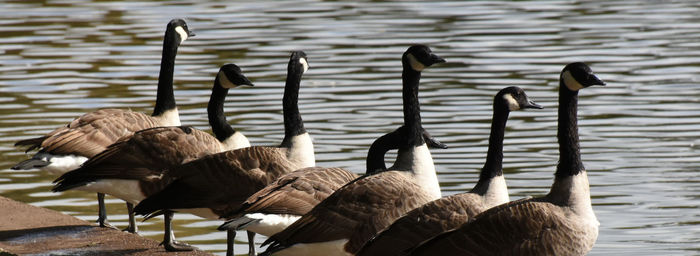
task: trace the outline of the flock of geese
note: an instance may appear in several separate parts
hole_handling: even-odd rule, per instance
[[[188,212],[204,218],[226,221],[218,228],[229,233],[227,255],[233,255],[233,240],[237,230],[248,230],[249,255],[254,255],[253,236],[257,233],[270,237],[262,245],[269,245],[263,255],[582,255],[592,249],[597,237],[599,224],[592,209],[587,175],[580,157],[577,117],[578,91],[590,86],[606,84],[595,76],[587,65],[579,62],[566,65],[560,74],[558,124],[557,134],[560,156],[551,190],[546,196],[510,201],[502,169],[504,133],[509,112],[530,108],[541,109],[519,87],[508,87],[498,91],[493,100],[493,117],[486,160],[475,186],[468,192],[442,197],[429,147],[447,148],[422,128],[418,95],[421,72],[432,65],[445,62],[424,45],[412,45],[402,56],[403,107],[404,125],[376,139],[369,149],[366,161],[366,174],[361,175],[339,168],[316,167],[312,139],[305,129],[297,104],[302,75],[309,68],[306,53],[297,50],[290,55],[283,98],[284,138],[278,147],[251,146],[247,138],[227,123],[223,106],[229,88],[254,85],[234,63],[222,66],[216,76],[207,109],[209,122],[214,135],[181,124],[173,92],[174,61],[179,45],[193,35],[184,20],[174,19],[168,23],[165,34],[155,107],[151,115],[120,109],[103,109],[88,113],[41,137],[19,141],[15,145],[39,150],[33,157],[16,165],[13,169],[41,168],[58,175],[53,191],[80,190],[98,193],[100,226],[109,226],[103,200],[106,194],[125,200],[129,211],[129,232],[137,232],[134,214],[144,215],[148,218],[165,215],[164,247],[169,251],[193,250],[192,246],[176,241],[171,228],[172,212]],[[398,148],[397,159],[388,169],[384,160],[385,152]]]

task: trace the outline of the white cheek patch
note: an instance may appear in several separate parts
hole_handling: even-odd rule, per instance
[[[407,56],[409,60],[409,62],[413,70],[420,72],[425,69],[425,65],[416,59],[412,54],[408,54]]]
[[[577,91],[585,87],[579,83],[568,70],[562,74],[562,78],[564,83],[570,91]]]
[[[221,72],[217,75],[217,79],[218,79],[221,86],[225,88],[234,88],[238,86],[230,81],[226,75]]]
[[[300,65],[301,63],[303,67],[303,73],[305,73],[309,68],[308,62],[307,62],[306,58],[300,58],[299,61]]]
[[[179,34],[181,38],[181,42],[183,42],[188,38],[188,34],[184,29],[182,26],[177,26],[175,29],[175,31]]]
[[[509,110],[511,111],[515,111],[520,109],[520,105],[519,104],[511,94],[505,94],[503,97],[506,102],[507,102]]]

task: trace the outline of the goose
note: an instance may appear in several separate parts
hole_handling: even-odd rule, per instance
[[[228,220],[218,228],[220,231],[243,230],[264,235],[269,237],[281,231],[306,213],[340,187],[360,176],[343,168],[308,167],[283,175],[269,185],[252,195],[234,212],[223,214],[220,218]],[[391,132],[380,137],[372,143],[367,153],[366,164],[367,174],[385,171],[386,167],[384,157],[387,151],[398,148],[399,133]],[[423,137],[431,148],[447,148],[447,146],[431,137],[428,133],[424,132]],[[249,232],[249,255],[255,255],[253,240],[253,235]]]
[[[508,87],[499,91],[494,98],[493,105],[493,116],[486,162],[480,172],[480,179],[471,191],[441,198],[430,202],[410,211],[405,215],[398,219],[387,228],[375,236],[363,246],[357,255],[398,255],[421,242],[450,229],[455,228],[464,223],[477,214],[491,207],[505,203],[509,201],[507,188],[502,169],[503,151],[503,142],[506,123],[510,112],[527,108],[542,108],[541,106],[531,101],[520,87]]]
[[[402,55],[403,101],[404,125],[395,131],[400,139],[397,157],[393,166],[386,171],[360,177],[337,190],[284,230],[272,236],[262,244],[271,244],[262,255],[344,255],[355,254],[360,246],[378,231],[384,228],[401,215],[411,209],[440,197],[441,193],[431,155],[423,137],[418,96],[418,88],[421,71],[434,64],[446,61],[431,52],[429,47],[422,45],[413,45]]]
[[[150,128],[136,132],[133,136],[123,138],[110,146],[104,151],[91,158],[80,168],[66,173],[59,177],[53,191],[57,192],[73,189],[109,194],[127,201],[127,207],[129,211],[129,226],[127,230],[134,234],[137,230],[133,213],[133,204],[162,188],[167,180],[162,180],[157,177],[165,170],[205,155],[251,146],[246,137],[228,124],[224,112],[223,105],[229,89],[244,85],[254,85],[242,73],[241,69],[234,64],[226,64],[221,67],[216,77],[207,109],[209,122],[216,137],[188,126],[174,126]]]
[[[575,62],[565,66],[560,76],[558,123],[559,162],[556,169],[554,182],[549,193],[542,197],[522,199],[494,207],[476,216],[474,220],[453,230],[439,235],[425,242],[413,250],[409,255],[584,255],[591,250],[597,238],[599,223],[593,211],[591,203],[588,177],[580,156],[577,116],[578,94],[579,90],[595,85],[605,85],[605,83],[593,74],[590,68],[585,63]]]
[[[302,75],[308,68],[307,55],[302,51],[296,51],[291,54],[283,99],[283,109],[285,137],[279,147],[254,146],[205,156],[168,170],[163,175],[163,179],[173,180],[165,188],[141,201],[134,209],[136,214],[145,215],[149,218],[172,210],[191,213],[207,219],[219,219],[220,215],[238,208],[249,196],[266,186],[280,176],[298,169],[315,166],[315,159],[312,140],[304,127],[298,107],[298,93]],[[228,232],[228,242],[231,246],[236,232]],[[166,225],[168,220],[166,214]]]
[[[18,141],[14,146],[28,146],[26,153],[34,149],[40,149],[32,158],[21,162],[12,167],[12,169],[21,170],[40,168],[54,175],[60,175],[77,168],[91,157],[103,151],[110,145],[125,136],[131,136],[134,132],[152,127],[181,125],[173,91],[173,81],[174,63],[179,45],[194,34],[188,27],[185,21],[181,19],[173,19],[168,24],[165,32],[155,107],[151,115],[120,109],[102,109],[82,115],[66,125],[56,129],[44,136]],[[98,193],[99,216],[97,221],[101,227],[111,226],[107,220],[104,203],[104,194]]]

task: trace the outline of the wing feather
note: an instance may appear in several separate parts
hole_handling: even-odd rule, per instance
[[[131,135],[135,132],[144,129],[159,126],[168,125],[161,123],[156,119],[145,114],[128,110],[112,109],[103,109],[88,113],[77,118],[67,125],[59,128],[42,137],[25,140],[16,143],[19,145],[25,145],[31,148],[41,148],[41,152],[45,152],[60,155],[78,155],[87,157],[91,157],[99,153],[122,137]]]
[[[400,218],[395,221],[388,227],[375,236],[364,245],[357,255],[401,255],[401,252],[409,250],[432,237],[444,232],[458,227],[474,218],[473,217],[487,209],[482,200],[477,194],[469,193],[462,193],[441,198],[430,202],[410,211]]]
[[[53,190],[60,191],[81,186],[89,182],[104,179],[130,179],[144,181],[151,181],[158,178],[164,170],[171,168],[205,155],[220,152],[223,148],[217,139],[205,132],[186,127],[157,127],[140,131],[129,137],[124,137],[111,145],[104,151],[91,158],[78,169],[67,173],[56,179],[57,184]]]
[[[474,221],[463,225],[457,229],[438,235],[415,249],[410,255],[487,255],[584,255],[589,251],[593,244],[589,239],[582,239],[588,235],[583,223],[571,218],[573,214],[568,213],[564,208],[545,201],[540,198],[515,201],[492,208],[476,216]]]
[[[283,175],[274,182],[249,197],[237,211],[225,215],[235,218],[250,213],[284,214],[297,215],[303,215],[310,211],[313,207],[326,198],[336,190],[347,183],[357,178],[358,175],[340,168],[309,167],[297,170],[293,172]]]
[[[284,149],[256,146],[209,155],[203,157],[166,171],[163,176],[163,180],[173,180],[170,184],[161,191],[145,199],[134,209],[137,214],[146,214],[165,209],[210,208],[217,214],[221,215],[239,208],[241,204],[251,195],[261,189],[281,175],[299,168],[295,164],[287,160]]]
[[[273,243],[267,251],[272,251],[298,243],[314,243],[345,239],[349,240],[345,247],[346,252],[356,253],[363,244],[380,230],[388,226],[397,218],[412,209],[430,201],[430,196],[417,184],[399,171],[389,171],[359,178],[339,189],[325,200],[320,203],[300,219],[281,232],[276,234],[264,243]]]

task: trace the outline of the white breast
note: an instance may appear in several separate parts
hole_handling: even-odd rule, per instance
[[[289,160],[297,164],[300,168],[311,167],[315,166],[315,160],[313,143],[311,138],[308,133],[304,133],[299,135],[294,136],[291,140],[291,147],[288,151],[287,156]]]
[[[399,150],[395,164],[389,170],[400,170],[405,171],[410,170],[409,174],[412,179],[423,188],[426,192],[430,194],[433,199],[437,199],[441,198],[441,191],[439,185],[433,160],[426,144],[423,145],[404,150]]]

